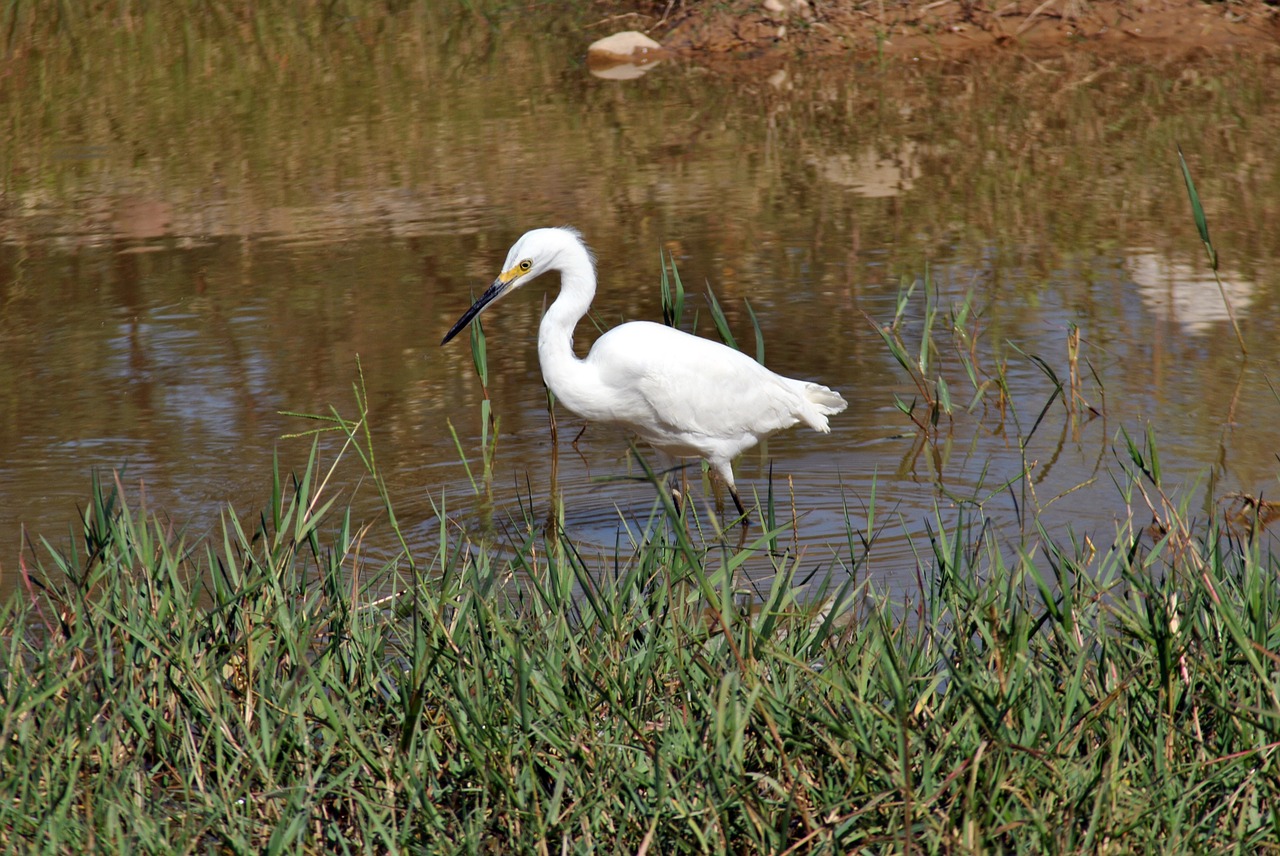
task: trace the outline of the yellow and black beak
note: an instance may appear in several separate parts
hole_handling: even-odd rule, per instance
[[[520,275],[520,271],[515,267],[499,276],[451,328],[442,340],[441,346],[445,345],[453,338],[474,318],[491,303],[496,301],[514,288],[514,284]]]

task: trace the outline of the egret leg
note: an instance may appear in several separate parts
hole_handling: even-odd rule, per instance
[[[675,509],[678,515],[683,515],[684,505],[684,493],[681,489],[683,470],[679,465],[679,459],[655,449],[663,485],[668,489],[673,500]]]
[[[750,527],[750,519],[744,506],[734,485],[730,483],[725,483],[734,502],[741,520],[741,524],[744,530]]]
[[[715,474],[728,490],[733,500],[744,530],[751,524],[745,507],[737,491],[730,463],[724,460],[709,460],[711,468]]]
[[[731,469],[726,466],[713,466],[716,475],[727,489],[733,501],[743,528],[749,527],[750,521],[745,507],[736,488]],[[718,510],[723,514],[722,503],[717,499]]]

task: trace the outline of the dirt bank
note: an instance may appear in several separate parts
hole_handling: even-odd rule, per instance
[[[1168,56],[1191,52],[1280,51],[1280,8],[1263,0],[1208,2],[1201,0],[1025,0],[984,3],[979,0],[926,0],[912,3],[852,0],[638,0],[617,20],[627,28],[643,30],[671,50],[746,59],[798,54],[827,55],[849,53],[869,57],[882,55],[912,59],[954,59],[987,52],[1019,52],[1035,56],[1080,51]]]

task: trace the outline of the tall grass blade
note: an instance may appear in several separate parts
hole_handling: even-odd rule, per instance
[[[1247,348],[1237,321],[1233,306],[1219,275],[1219,258],[1210,238],[1206,216],[1188,166],[1179,144],[1176,148],[1183,177],[1192,208],[1193,218],[1209,259],[1214,276],[1238,342],[1242,355],[1247,355]]]
[[[681,328],[684,308],[684,288],[673,255],[660,251],[661,280],[660,282],[662,311],[664,324],[677,329]]]
[[[744,298],[744,304],[752,325],[756,346],[756,359],[761,365],[765,365],[765,344],[763,334],[757,317],[749,301]]]
[[[1218,271],[1218,257],[1211,241],[1206,218],[1201,202],[1189,169],[1180,146],[1176,146],[1182,173],[1192,209],[1194,221],[1209,258],[1213,270]]]
[[[721,306],[710,287],[708,287],[707,293],[708,304],[715,328],[723,343],[736,350],[740,350]]]

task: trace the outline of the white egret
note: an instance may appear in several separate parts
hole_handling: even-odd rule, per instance
[[[445,335],[441,344],[446,344],[488,305],[551,269],[561,272],[561,292],[542,317],[538,338],[538,354],[545,384],[565,407],[585,420],[625,426],[656,450],[668,465],[680,458],[703,458],[727,487],[746,526],[746,512],[736,488],[730,462],[765,436],[802,422],[819,432],[829,433],[828,416],[840,413],[848,405],[840,394],[820,384],[783,377],[733,348],[650,321],[625,322],[599,337],[584,360],[575,355],[571,338],[576,325],[588,310],[596,290],[595,259],[576,228],[537,228],[526,233],[511,247],[500,275]]]

